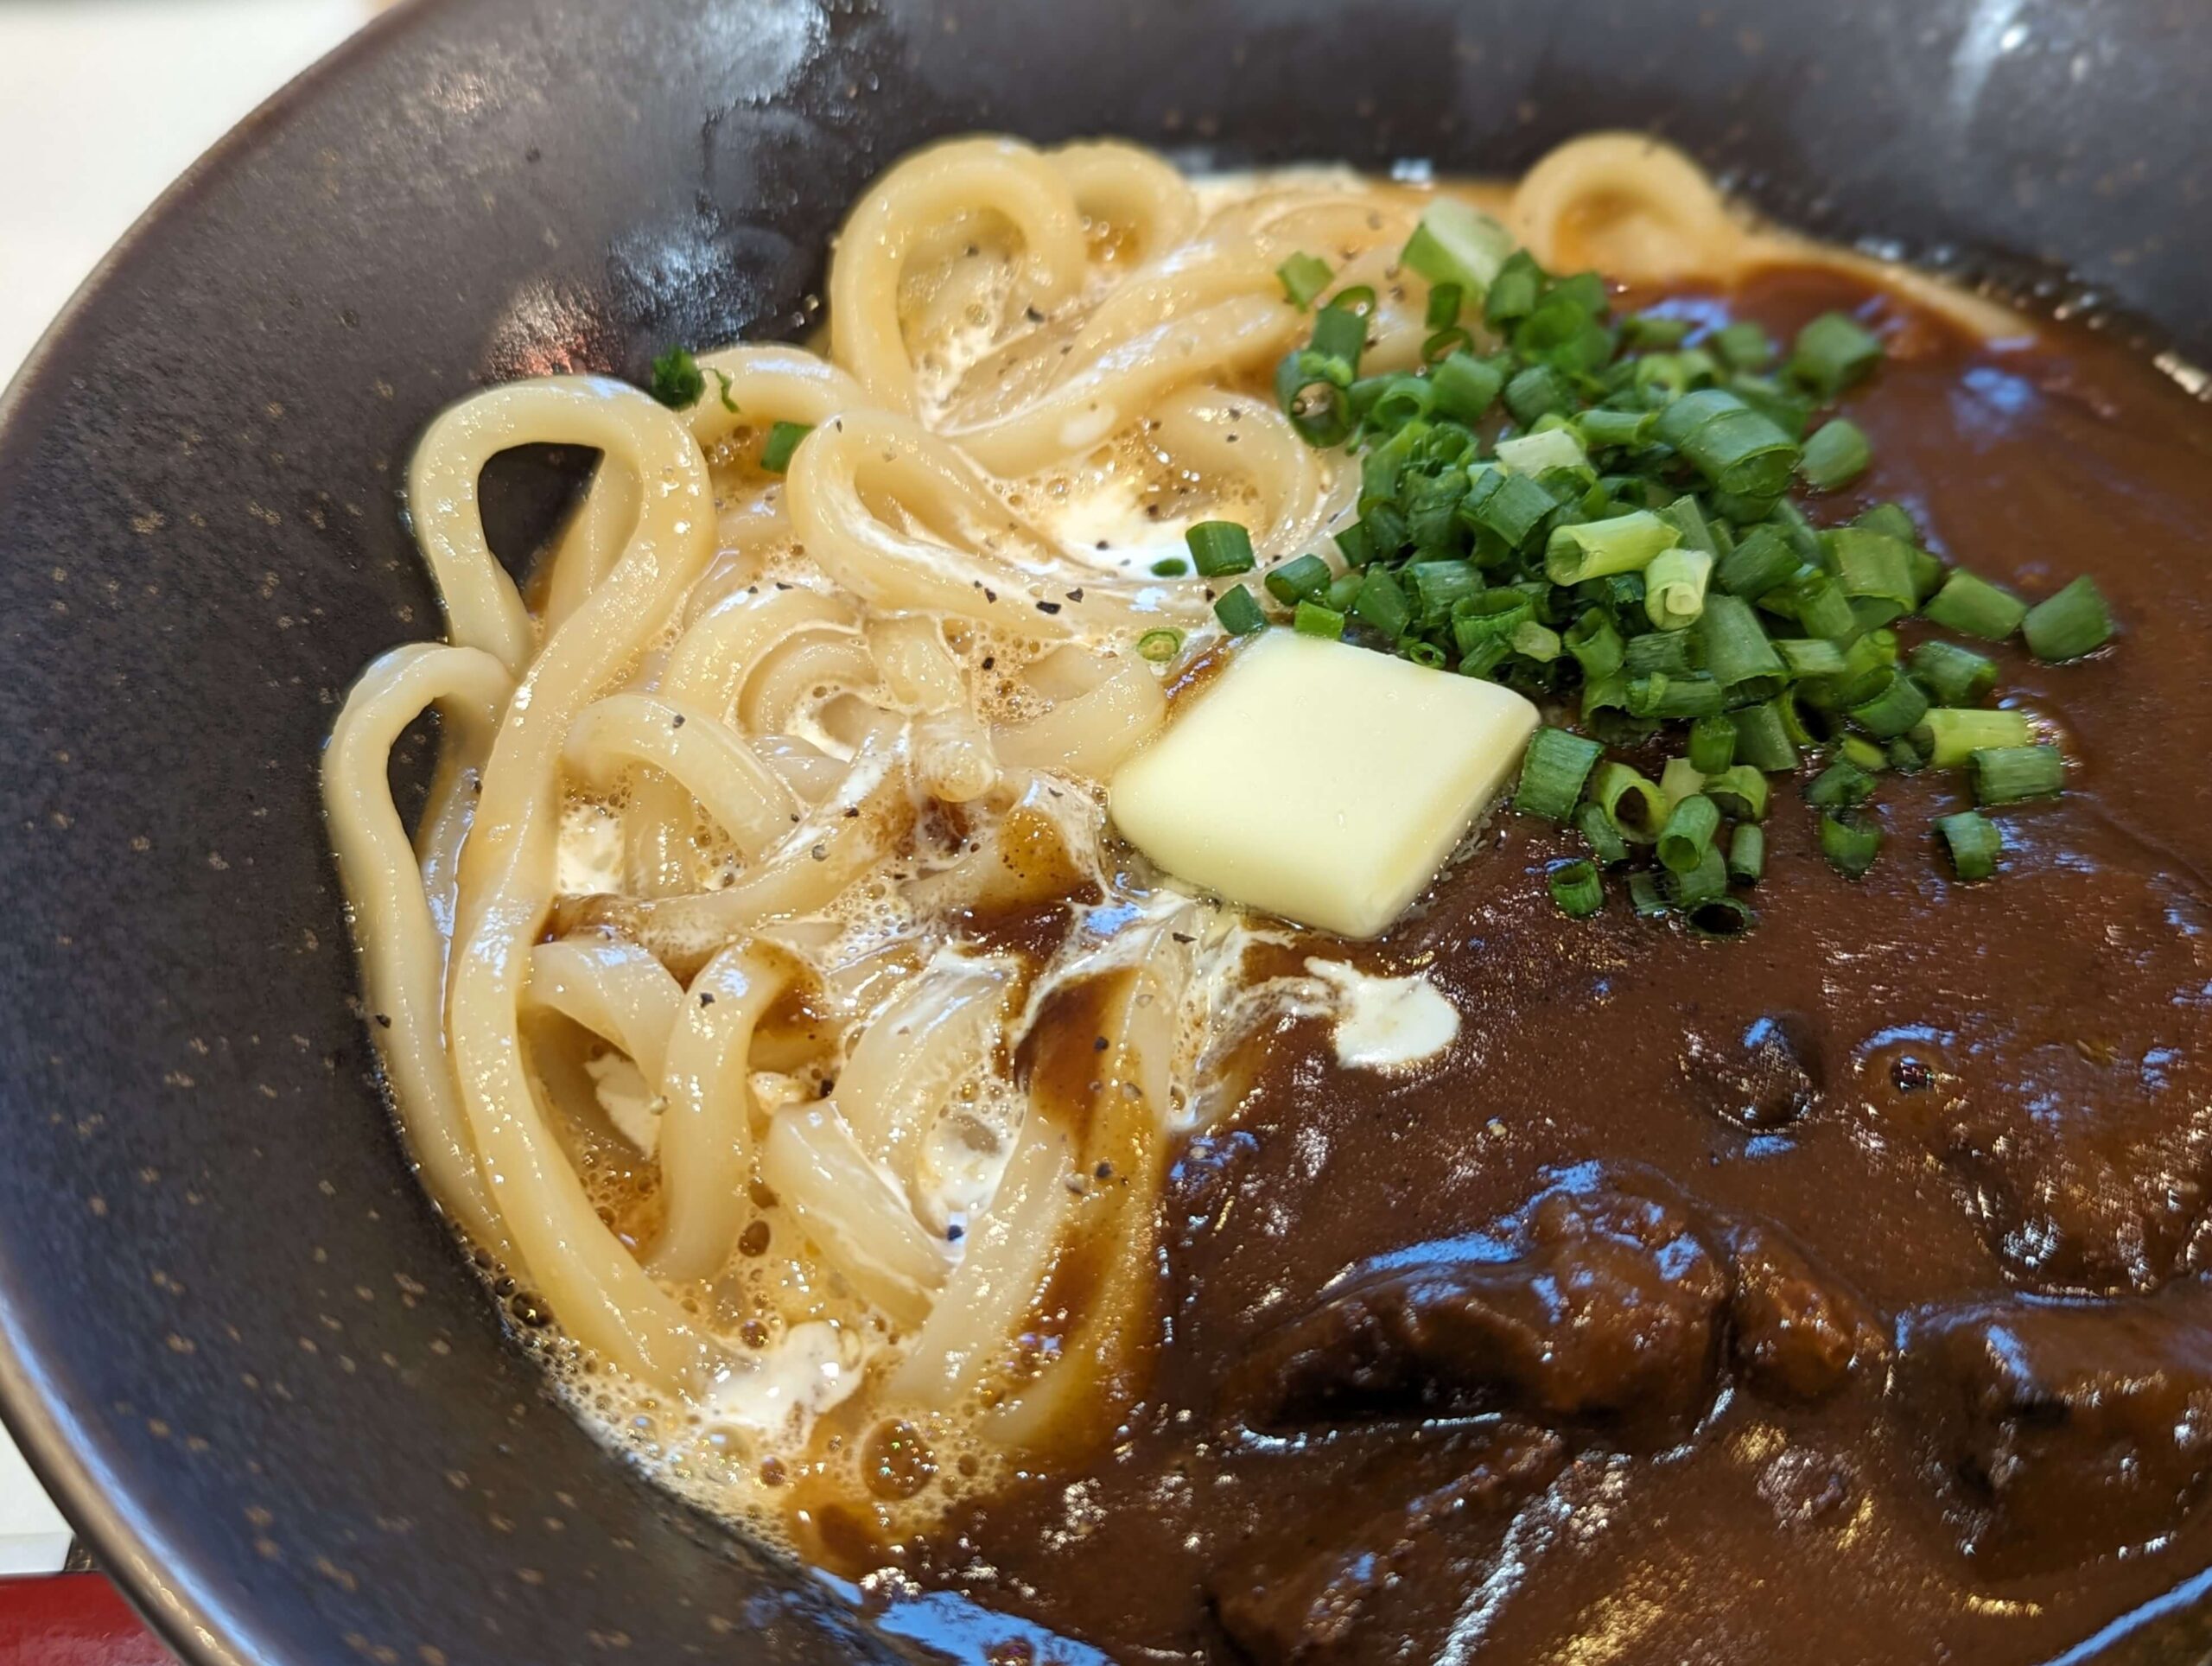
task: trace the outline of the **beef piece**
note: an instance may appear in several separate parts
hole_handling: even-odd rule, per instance
[[[1757,1018],[1736,1038],[1720,1041],[1694,1033],[1688,1037],[1681,1063],[1685,1080],[1696,1098],[1726,1120],[1754,1131],[1770,1131],[1796,1122],[1810,1113],[1819,1100],[1824,1079],[1821,1049],[1813,1022],[1802,1014],[1785,1013]]]
[[[1544,1420],[1603,1418],[1667,1434],[1680,1434],[1710,1401],[1729,1279],[1678,1203],[1584,1174],[1539,1194],[1519,1217],[1512,1253],[1484,1240],[1427,1246],[1355,1269],[1316,1309],[1263,1337],[1232,1377],[1230,1391],[1253,1422],[1263,1427],[1347,1411],[1514,1410]]]
[[[1924,1431],[1930,1468],[1956,1510],[1962,1550],[1997,1574],[2060,1566],[2170,1532],[2199,1497],[2212,1464],[2212,1287],[2193,1281],[2144,1298],[2066,1300],[2029,1297],[1912,1315],[1902,1328],[1901,1407]]]
[[[1440,1482],[1399,1481],[1392,1470],[1356,1489],[1355,1498],[1332,1497],[1280,1531],[1253,1541],[1206,1578],[1206,1593],[1222,1626],[1245,1655],[1263,1666],[1313,1666],[1389,1655],[1401,1643],[1397,1627],[1377,1631],[1376,1598],[1403,1580],[1452,1577],[1448,1565],[1475,1522],[1496,1522],[1548,1481],[1560,1466],[1564,1447],[1556,1434],[1508,1425],[1462,1459],[1460,1472]]]
[[[1747,1224],[1731,1229],[1728,1238],[1734,1288],[1730,1304],[1733,1359],[1748,1387],[1773,1399],[1816,1401],[1840,1389],[1857,1363],[1880,1359],[1886,1351],[1887,1338],[1859,1299],[1847,1288],[1817,1275],[1802,1252],[1770,1226]]]

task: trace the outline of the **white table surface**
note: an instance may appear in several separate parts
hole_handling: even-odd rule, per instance
[[[9,0],[0,6],[0,153],[16,160],[0,173],[0,382],[7,379],[98,260],[174,178],[264,99],[327,51],[378,9],[375,0]],[[59,1572],[71,1534],[11,1445],[0,1438],[0,1575]]]

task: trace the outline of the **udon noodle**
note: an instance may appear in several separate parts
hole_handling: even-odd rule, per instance
[[[710,1505],[772,1528],[842,1490],[893,1522],[908,1493],[882,1431],[959,1487],[986,1488],[1001,1466],[1102,1440],[1135,1391],[1129,1340],[1152,1322],[1154,1198],[1173,1141],[1234,1095],[1225,1056],[1255,1007],[1238,987],[1255,927],[1156,881],[1107,840],[1101,782],[1165,721],[1177,672],[1133,652],[1142,632],[1213,628],[1203,582],[1152,575],[1190,521],[1243,521],[1263,556],[1308,549],[1350,505],[1348,470],[1298,440],[1265,390],[1272,366],[1306,327],[1275,270],[1308,249],[1376,291],[1369,368],[1419,363],[1427,286],[1395,264],[1432,190],[1327,169],[1195,182],[1141,148],[969,138],[901,162],[861,198],[835,249],[819,349],[747,344],[702,357],[706,394],[679,413],[613,379],[564,376],[481,391],[439,416],[413,457],[406,501],[446,614],[446,640],[396,647],[364,673],[339,719],[324,770],[331,830],[357,930],[375,1040],[423,1184],[462,1233],[555,1321],[531,1335],[580,1409],[664,1478]],[[1694,165],[1649,141],[1601,136],[1557,150],[1516,187],[1460,185],[1548,266],[1662,283],[1813,255],[1730,211]],[[493,557],[479,514],[478,476],[496,454],[532,442],[597,451],[591,487],[524,592]],[[419,828],[403,827],[386,773],[395,740],[435,707],[444,748]],[[775,423],[810,429],[780,475],[759,464]],[[1923,297],[1991,330],[2019,325],[1931,283]]]

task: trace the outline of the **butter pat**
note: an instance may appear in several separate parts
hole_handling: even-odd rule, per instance
[[[1371,938],[1388,927],[1425,887],[1511,775],[1540,717],[1531,703],[1501,686],[1340,643],[1274,629],[1247,645],[1155,741],[1128,760],[1110,782],[1110,813],[1124,836],[1168,873],[1231,900],[1351,938]]]

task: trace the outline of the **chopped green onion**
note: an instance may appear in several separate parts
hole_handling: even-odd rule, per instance
[[[1514,652],[1542,664],[1548,664],[1558,658],[1563,651],[1563,644],[1559,633],[1529,619],[1516,626],[1509,639]]]
[[[1560,526],[1552,532],[1546,546],[1545,572],[1554,584],[1567,585],[1614,574],[1642,570],[1662,553],[1675,547],[1680,533],[1649,511],[1638,511],[1608,520]]]
[[[1847,666],[1844,651],[1834,641],[1823,638],[1778,639],[1773,645],[1792,680],[1827,677],[1841,674]]]
[[[1984,805],[2002,804],[2058,796],[2063,788],[2063,759],[2057,746],[2044,744],[1986,748],[1972,753],[1969,761],[1976,804]]]
[[[1433,284],[1448,283],[1458,285],[1465,297],[1483,297],[1515,249],[1512,235],[1499,222],[1460,200],[1439,195],[1427,204],[1413,234],[1402,252],[1400,263]]]
[[[2029,609],[2017,596],[1961,567],[1955,569],[1923,610],[1926,617],[1939,626],[1990,640],[2005,640],[2018,629]]]
[[[1763,876],[1765,849],[1765,836],[1763,829],[1753,823],[1745,823],[1736,827],[1732,836],[1727,854],[1727,869],[1732,882],[1745,885],[1756,885]]]
[[[1602,609],[1594,607],[1586,610],[1563,636],[1563,645],[1580,664],[1586,684],[1599,682],[1621,670],[1624,661],[1624,644],[1611,616]]]
[[[1917,589],[1912,567],[1912,547],[1883,533],[1848,525],[1821,535],[1823,550],[1834,563],[1835,575],[1846,595],[1855,601],[1864,599],[1885,604],[1888,616],[1870,622],[1878,624],[1911,611],[1917,604]]]
[[[1677,546],[1660,550],[1649,563],[1646,573],[1645,606],[1650,622],[1662,630],[1682,630],[1697,622],[1706,608],[1707,582],[1713,565],[1713,556],[1706,551]]]
[[[1959,881],[1974,882],[1992,878],[2004,846],[2000,828],[1976,811],[1967,811],[1939,817],[1934,823],[1945,845]]]
[[[1342,638],[1346,624],[1346,616],[1344,613],[1309,600],[1300,600],[1296,603],[1293,616],[1294,628],[1298,634],[1334,639]]]
[[[2032,742],[2032,732],[2027,715],[2017,710],[1937,708],[1929,710],[1913,733],[1926,754],[1925,763],[1935,768],[1954,768],[1967,764],[1977,751],[2029,747]]]
[[[1626,842],[1603,808],[1595,803],[1585,802],[1575,811],[1576,824],[1599,861],[1607,866],[1618,866],[1628,862],[1630,853]]]
[[[1703,899],[1685,912],[1685,923],[1699,937],[1724,940],[1745,935],[1758,923],[1756,911],[1739,899],[1726,894]]]
[[[1692,766],[1705,775],[1716,775],[1733,765],[1736,744],[1736,731],[1734,722],[1726,715],[1716,714],[1695,719],[1690,726],[1688,757]]]
[[[1818,490],[1835,490],[1853,482],[1866,471],[1872,461],[1871,447],[1862,429],[1845,418],[1837,417],[1825,423],[1805,441],[1798,472],[1808,485]]]
[[[1656,413],[1646,411],[1624,411],[1592,407],[1574,419],[1574,424],[1586,447],[1636,449],[1647,444],[1656,423]]]
[[[782,473],[786,470],[798,445],[812,430],[812,425],[779,420],[772,425],[765,439],[760,461],[761,468],[769,473]]]
[[[652,364],[650,391],[655,400],[671,409],[683,410],[696,404],[704,393],[704,376],[690,350],[677,345],[654,359]]]
[[[1859,734],[1844,734],[1837,743],[1837,751],[1840,759],[1870,775],[1879,775],[1890,767],[1888,751],[1884,747]]]
[[[1734,595],[1716,595],[1705,597],[1704,613],[1698,624],[1706,671],[1723,689],[1732,702],[1764,701],[1780,692],[1788,677],[1787,668],[1750,603]],[[1651,572],[1659,572],[1656,562]]]
[[[1527,315],[1535,308],[1548,277],[1526,251],[1516,249],[1500,265],[1484,299],[1485,321],[1494,327],[1503,327]]]
[[[1638,870],[1629,874],[1629,886],[1631,906],[1637,918],[1645,919],[1663,919],[1670,910],[1662,896],[1657,877],[1649,871]]]
[[[1631,715],[1639,717],[1692,718],[1726,709],[1726,694],[1720,684],[1704,676],[1670,677],[1662,672],[1630,678],[1625,702]]]
[[[1494,535],[1508,548],[1517,548],[1526,542],[1537,526],[1560,507],[1549,493],[1529,476],[1497,471],[1488,477],[1496,483],[1486,489],[1478,486],[1469,496],[1474,524]]]
[[[1656,437],[1674,448],[1721,493],[1741,499],[1773,501],[1785,491],[1799,455],[1798,447],[1773,423],[1723,389],[1704,389],[1682,396],[1661,412]]]
[[[1590,779],[1588,796],[1630,843],[1654,843],[1671,807],[1658,786],[1630,766],[1611,760],[1600,764]]]
[[[1310,253],[1301,252],[1293,255],[1278,268],[1277,274],[1288,300],[1300,309],[1308,308],[1313,301],[1327,286],[1332,277],[1332,270],[1326,262]]]
[[[1929,702],[1916,683],[1906,673],[1892,671],[1878,694],[1847,708],[1849,720],[1869,734],[1885,741],[1913,729],[1929,712]]]
[[[1332,578],[1324,599],[1329,607],[1340,613],[1350,613],[1364,582],[1364,575],[1362,571],[1354,570],[1338,575]]]
[[[1551,366],[1540,364],[1521,371],[1508,381],[1503,392],[1506,404],[1516,421],[1528,425],[1546,414],[1570,412],[1576,404],[1573,385]]]
[[[1770,790],[1766,776],[1750,764],[1738,764],[1713,774],[1706,781],[1705,792],[1724,815],[1738,821],[1764,821],[1769,809]]]
[[[1432,331],[1441,330],[1456,325],[1464,308],[1465,293],[1459,284],[1446,282],[1433,285],[1427,299],[1425,315],[1426,326]]]
[[[1713,350],[1732,370],[1741,372],[1758,372],[1772,362],[1776,351],[1774,344],[1760,326],[1746,320],[1728,324],[1713,332],[1708,341]]]
[[[1791,378],[1824,399],[1830,399],[1871,371],[1884,354],[1882,341],[1849,317],[1832,310],[1815,319],[1798,333],[1787,369]]]
[[[1911,655],[1910,668],[1915,677],[1925,686],[1937,703],[1945,707],[1965,706],[1986,696],[1995,685],[1999,670],[1993,660],[1970,649],[1944,640],[1933,639],[1922,643]]]
[[[1705,776],[1686,758],[1669,759],[1664,765],[1658,785],[1669,814],[1682,800],[1700,792],[1705,785]]]
[[[1429,378],[1436,411],[1470,425],[1478,420],[1497,399],[1504,384],[1503,373],[1497,365],[1465,352],[1454,352],[1437,365]]]
[[[1494,451],[1500,466],[1511,472],[1538,476],[1553,468],[1586,468],[1590,462],[1573,428],[1559,426],[1498,441]]]
[[[1181,632],[1170,628],[1162,627],[1147,631],[1137,639],[1135,648],[1140,658],[1155,664],[1165,663],[1174,658],[1180,650],[1184,639]]]
[[[1686,873],[1700,865],[1710,849],[1720,823],[1720,812],[1713,801],[1703,794],[1694,792],[1676,803],[1662,830],[1656,850],[1662,865],[1675,873]]]
[[[1845,807],[1862,803],[1872,795],[1878,784],[1871,774],[1847,760],[1834,762],[1807,785],[1804,795],[1808,803],[1817,808],[1827,809]]]
[[[1794,770],[1799,763],[1797,749],[1783,722],[1778,701],[1738,709],[1730,715],[1736,729],[1736,754],[1739,766],[1749,766],[1764,773]]]
[[[1692,325],[1688,319],[1648,312],[1634,314],[1622,321],[1624,342],[1632,348],[1665,348],[1679,346],[1689,334]]]
[[[1259,631],[1266,626],[1265,615],[1258,601],[1243,584],[1237,584],[1216,601],[1213,610],[1221,625],[1232,635],[1243,636]]]
[[[1660,518],[1676,529],[1681,545],[1718,556],[1720,550],[1711,525],[1694,496],[1686,494],[1679,497],[1656,512]]]
[[[1389,570],[1377,565],[1366,570],[1351,611],[1385,636],[1394,639],[1404,634],[1412,620],[1411,609],[1402,588]]]
[[[1687,912],[1726,894],[1728,878],[1725,856],[1719,849],[1708,843],[1703,848],[1696,862],[1688,869],[1668,868],[1663,883],[1675,906]]]
[[[1212,577],[1239,574],[1251,570],[1255,562],[1249,530],[1236,523],[1220,519],[1192,524],[1185,531],[1185,540],[1196,570],[1201,576]]]
[[[1837,871],[1853,881],[1863,877],[1877,859],[1884,836],[1879,823],[1857,812],[1832,811],[1822,813],[1819,824],[1819,840],[1822,854]]]
[[[1892,537],[1909,545],[1916,544],[1917,530],[1909,512],[1896,502],[1885,502],[1873,506],[1855,518],[1853,525],[1862,529]]]
[[[1552,862],[1548,870],[1548,884],[1552,897],[1561,911],[1571,918],[1587,918],[1599,912],[1603,905],[1603,883],[1596,866],[1586,858],[1573,858]]]
[[[1151,564],[1150,570],[1154,576],[1167,577],[1185,575],[1189,570],[1188,563],[1180,556],[1166,556],[1155,561]]]
[[[1262,580],[1268,591],[1285,605],[1316,599],[1325,594],[1334,574],[1325,560],[1309,553],[1272,569]]]
[[[2103,645],[2113,634],[2113,626],[2103,595],[2091,579],[2084,575],[2047,599],[2029,608],[2024,618],[2024,634],[2030,651],[2037,659],[2055,663],[2078,658]]]
[[[1771,525],[1763,525],[1753,528],[1718,564],[1714,580],[1719,589],[1754,602],[1793,577],[1802,563],[1784,537]]]
[[[1650,631],[1627,639],[1623,662],[1630,677],[1661,673],[1670,676],[1688,676],[1703,668],[1700,664],[1702,642],[1696,633]]]
[[[1859,635],[1860,625],[1840,584],[1826,574],[1815,572],[1803,577],[1791,587],[1788,594],[1795,605],[1796,620],[1805,636],[1841,640]],[[1765,605],[1772,606],[1770,596]]]
[[[1548,727],[1539,729],[1528,745],[1513,802],[1514,810],[1563,823],[1570,819],[1582,794],[1584,785],[1603,752],[1598,742],[1563,729]]]

